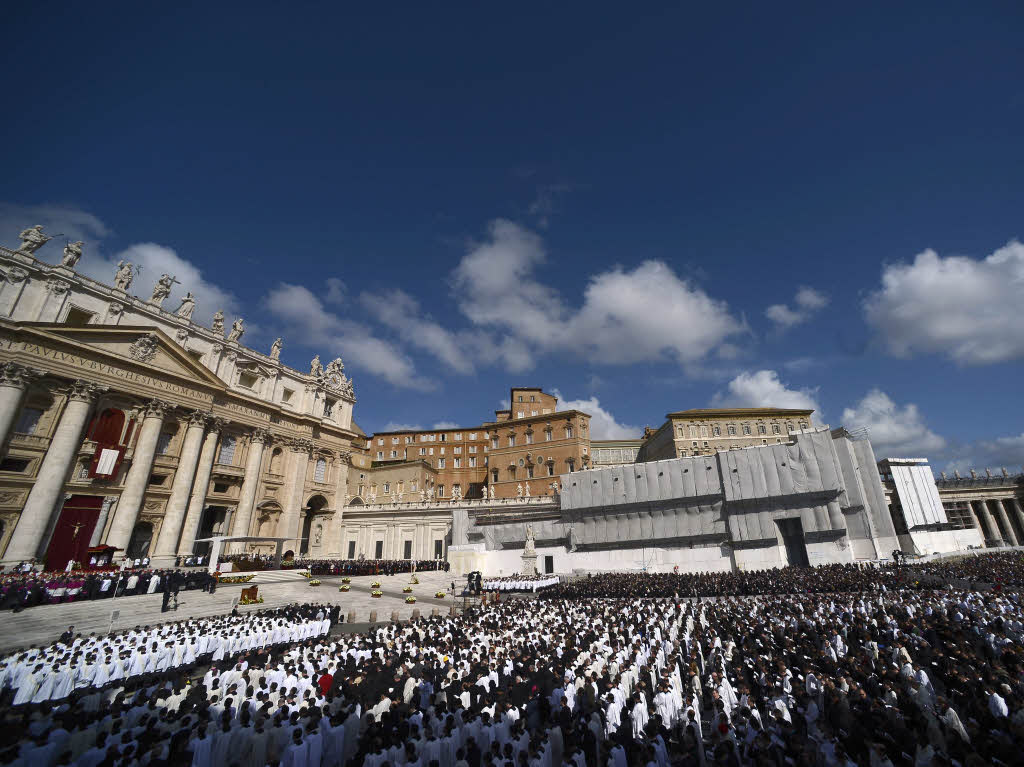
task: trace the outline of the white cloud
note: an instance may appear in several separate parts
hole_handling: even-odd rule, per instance
[[[547,260],[542,240],[534,233],[510,221],[497,219],[490,224],[488,241],[473,244],[453,273],[453,283],[462,313],[477,326],[503,330],[519,343],[523,365],[536,350],[543,353],[568,352],[595,362],[621,364],[672,359],[684,364],[695,362],[717,349],[722,349],[730,337],[745,332],[744,326],[731,315],[726,304],[711,297],[673,272],[663,261],[646,261],[631,270],[617,268],[592,276],[585,289],[583,303],[578,309],[571,308],[557,290],[542,283],[533,273]]]
[[[280,283],[267,294],[263,302],[269,312],[286,326],[287,330],[301,345],[311,348],[325,343],[329,354],[336,354],[367,372],[385,379],[397,387],[425,390],[435,387],[432,382],[417,375],[412,361],[399,349],[389,342],[374,336],[372,330],[363,324],[344,319],[327,310],[320,298],[303,286]]]
[[[925,457],[946,447],[946,440],[929,429],[925,424],[917,406],[912,402],[900,407],[884,392],[876,388],[871,391],[853,407],[844,409],[841,421],[842,425],[850,430],[865,428],[878,459],[886,457]]]
[[[1024,286],[1024,245],[1014,240],[982,260],[961,256],[941,257],[929,249],[918,254],[912,264],[900,263],[883,268],[881,288],[864,301],[865,319],[877,332],[879,340],[893,356],[907,357],[917,353],[937,353],[963,364],[993,363],[1024,357],[1024,315],[1019,306]]]
[[[422,430],[422,426],[419,424],[405,423],[390,421],[383,427],[382,431],[386,432],[407,431],[418,431]]]
[[[601,406],[599,400],[595,395],[586,399],[568,400],[563,400],[560,392],[556,389],[551,392],[559,401],[557,409],[561,411],[568,410],[579,410],[591,415],[590,429],[591,439],[620,439],[639,438],[642,433],[642,427],[619,423],[612,414]]]
[[[716,407],[768,407],[792,409],[812,409],[816,412],[811,417],[815,423],[822,424],[822,411],[817,401],[818,387],[794,389],[788,387],[780,380],[777,372],[773,370],[760,370],[755,372],[742,372],[729,382],[726,392],[718,392],[712,397],[712,404]]]
[[[783,331],[809,320],[813,314],[827,306],[829,298],[816,289],[806,286],[801,286],[794,297],[795,308],[791,308],[786,304],[777,304],[770,306],[765,310],[765,314],[776,326],[776,330]]]
[[[21,243],[17,235],[25,229],[38,224],[44,226],[44,233],[51,235],[64,234],[46,245],[36,254],[42,260],[58,264],[65,239],[85,242],[83,253],[95,252],[101,240],[111,234],[109,227],[96,216],[71,205],[54,204],[30,205],[19,205],[8,203],[0,203],[0,243],[15,250]]]
[[[987,467],[994,473],[1000,473],[1002,468],[1006,468],[1011,475],[1024,471],[1024,432],[1016,436],[1006,436],[988,440],[979,440],[957,446],[947,452],[950,456],[943,469],[948,472],[958,470],[964,473],[973,468],[982,474]]]
[[[432,429],[443,430],[459,428],[459,424],[455,422],[451,421],[441,421],[433,424]]]
[[[327,303],[336,304],[342,304],[346,295],[347,288],[344,282],[338,278],[331,277],[326,280],[327,292],[325,299]]]

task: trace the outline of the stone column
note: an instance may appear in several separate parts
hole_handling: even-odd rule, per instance
[[[278,534],[285,538],[295,539],[296,543],[294,548],[297,556],[299,549],[299,543],[301,519],[300,514],[309,459],[313,448],[313,442],[308,439],[296,439],[289,442],[288,446],[291,456],[285,488],[284,509],[282,519],[283,523]]]
[[[39,556],[43,535],[48,527],[58,501],[63,496],[64,486],[73,467],[82,441],[82,437],[95,397],[107,388],[76,379],[64,392],[67,401],[59,422],[22,511],[5,553],[2,564],[13,564]]]
[[[970,501],[966,501],[965,504],[973,522],[974,526],[979,532],[984,542],[985,534],[981,522]]]
[[[109,496],[105,497],[90,540],[89,547],[91,548],[99,545],[104,531],[111,507],[111,506],[117,502],[117,496]]]
[[[988,542],[997,542],[1000,538],[1000,536],[995,528],[994,521],[991,517],[984,501],[976,501],[977,505],[975,510],[978,518],[982,525],[983,538],[987,545]]]
[[[127,549],[142,504],[145,491],[148,484],[165,414],[171,407],[167,402],[152,400],[147,403],[129,471],[105,543],[110,546],[123,550]]]
[[[335,510],[329,519],[325,532],[324,550],[328,558],[339,558],[345,555],[342,531],[344,515],[344,507],[347,495],[348,471],[351,453],[342,451],[335,463]]]
[[[1015,529],[1011,521],[1001,500],[999,499],[993,499],[992,503],[994,503],[998,517],[1002,523],[1006,530],[1009,545],[1016,546],[1019,544]]]
[[[1019,524],[1021,530],[1024,531],[1024,510],[1019,500],[1015,497],[1008,499],[1008,500],[1013,510],[1013,512]]]
[[[22,400],[29,384],[33,380],[42,375],[41,371],[35,370],[14,362],[7,362],[0,366],[0,446],[6,446],[12,430],[21,409]]]
[[[225,535],[230,534],[238,536],[249,536],[249,528],[258,486],[262,472],[262,460],[265,447],[271,442],[271,436],[268,430],[263,428],[258,428],[253,430],[250,437],[249,448],[244,469],[245,473],[235,516],[233,531],[225,531]]]
[[[189,501],[208,417],[206,413],[199,411],[192,411],[188,416],[188,426],[182,445],[169,499],[165,508],[163,524],[152,557],[152,566],[159,568],[168,567],[173,565],[187,505]]]
[[[217,454],[217,443],[225,423],[222,419],[213,418],[208,420],[210,425],[203,443],[197,469],[177,551],[178,556],[188,556],[192,554],[195,540],[200,524],[213,467]]]

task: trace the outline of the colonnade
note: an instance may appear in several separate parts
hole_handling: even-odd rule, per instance
[[[961,500],[966,503],[975,525],[982,533],[987,546],[1009,545],[1013,546],[1024,545],[1024,508],[1017,497],[993,498],[975,500]]]

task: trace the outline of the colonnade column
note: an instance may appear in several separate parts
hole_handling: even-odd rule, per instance
[[[333,558],[340,558],[346,553],[342,550],[346,547],[342,539],[342,526],[345,504],[347,496],[348,470],[351,453],[342,450],[338,456],[335,471],[335,510],[327,525],[325,550],[328,557]]]
[[[163,521],[152,559],[152,567],[167,567],[173,565],[183,521],[192,488],[208,416],[202,411],[192,411],[188,417],[188,426],[183,442]]]
[[[313,442],[308,439],[295,439],[288,443],[288,448],[291,454],[288,477],[285,486],[285,499],[282,520],[283,524],[277,533],[281,536],[296,540],[295,551],[297,556],[301,546],[300,513],[309,459],[313,448]]]
[[[986,543],[990,541],[994,542],[999,540],[1000,536],[995,530],[994,520],[991,517],[984,501],[976,501],[978,505],[976,511],[977,516],[982,525],[983,538]],[[973,502],[968,501],[969,504]]]
[[[6,445],[8,439],[20,411],[21,402],[29,384],[33,380],[42,375],[41,371],[35,370],[14,362],[7,362],[0,366],[0,446]]]
[[[38,556],[44,532],[48,527],[58,501],[63,495],[64,487],[82,442],[82,437],[95,397],[107,388],[77,379],[63,391],[67,401],[58,425],[21,513],[3,559],[3,564],[12,564]]]
[[[1008,499],[1010,503],[1021,530],[1024,531],[1024,510],[1019,500],[1015,497]]]
[[[219,418],[211,418],[209,429],[204,440],[182,530],[177,552],[178,556],[188,556],[192,554],[195,540],[200,524],[213,467],[217,452],[217,446],[220,434],[224,426],[224,421]]]
[[[145,405],[145,412],[134,451],[131,464],[105,543],[122,551],[125,556],[151,474],[154,459],[165,415],[171,407],[168,403],[153,399]]]
[[[234,531],[225,529],[223,534],[228,535],[247,536],[255,500],[257,489],[262,473],[262,460],[265,447],[271,440],[270,432],[263,428],[255,428],[250,437],[249,448],[244,469],[244,476],[234,521]]]
[[[999,499],[993,499],[998,516],[1006,530],[1009,540],[1007,541],[1010,545],[1015,546],[1019,544],[1015,529],[1011,521],[1001,500]]]

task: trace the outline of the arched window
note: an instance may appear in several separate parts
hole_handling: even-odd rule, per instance
[[[283,458],[283,451],[279,448],[275,448],[272,452],[269,471],[274,474],[281,474],[281,465]]]
[[[326,482],[325,481],[327,462],[322,456],[316,461],[314,475],[314,481],[320,483]]]
[[[120,444],[124,428],[125,418],[123,411],[109,407],[95,416],[88,432],[90,439],[102,445],[115,445]]]

